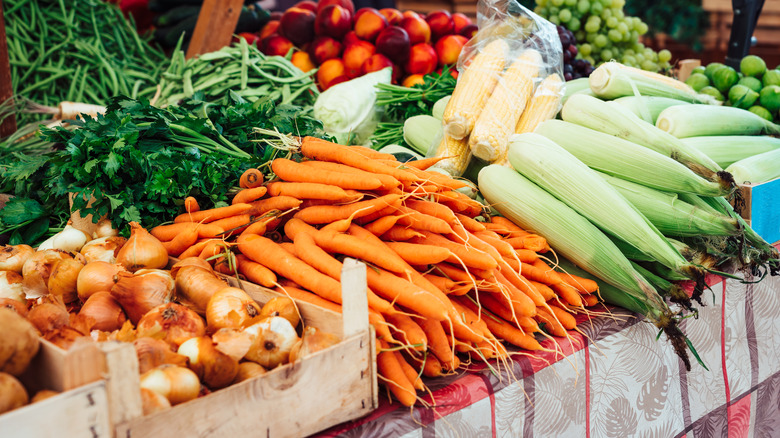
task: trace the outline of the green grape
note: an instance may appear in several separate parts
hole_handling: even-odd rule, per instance
[[[614,42],[620,42],[622,39],[622,34],[618,31],[615,29],[611,29],[612,30],[609,30],[607,36],[608,34],[609,39]]]
[[[597,16],[593,15],[590,15],[587,20],[588,22],[592,22],[600,26],[601,24],[601,18]]]
[[[593,42],[595,46],[602,48],[606,46],[608,42],[607,36],[606,36],[602,34],[598,34]]]
[[[585,25],[585,29],[589,34],[590,35],[596,34],[598,31],[600,27],[600,23],[596,23],[595,21],[591,21],[589,20]]]
[[[629,32],[628,25],[624,22],[620,22],[617,26],[616,28],[620,33],[624,35],[629,34]]]
[[[563,5],[564,1],[565,0],[551,0],[552,5],[559,7]]]
[[[593,33],[588,33],[586,36],[585,40],[589,43],[594,43],[595,40],[598,35],[599,34]]]
[[[559,8],[555,6],[552,6],[548,8],[548,14],[547,16],[551,17],[553,16],[557,16],[559,12],[560,8]]]
[[[601,14],[601,18],[602,18],[606,20],[613,16],[613,15],[610,9],[604,9]]]
[[[575,32],[575,37],[577,41],[585,41],[586,36],[586,32],[583,30],[581,29],[573,32]],[[579,21],[580,20],[576,21],[579,22]]]
[[[667,61],[662,61],[660,65],[661,70],[668,70],[671,68],[671,64]]]
[[[612,59],[613,55],[611,50],[605,50],[601,52],[601,59],[606,62],[606,61],[610,61]]]
[[[588,62],[593,65],[596,65],[596,63],[593,57],[591,56],[587,56],[582,59],[584,59]]]
[[[562,22],[566,22],[568,23],[572,18],[572,14],[570,10],[568,9],[563,9],[559,12],[558,16],[559,18]],[[570,27],[569,30],[571,30]]]
[[[644,49],[644,53],[646,58],[654,59],[656,55],[652,48],[647,47],[645,48]]]
[[[613,16],[614,16],[620,20],[622,20],[625,18],[625,14],[623,10],[621,9],[613,9]]]
[[[615,9],[622,9],[625,5],[625,0],[612,0],[611,3],[611,7]]]
[[[579,0],[577,4],[577,8],[578,12],[582,15],[586,14],[590,9],[590,2],[587,0]]]
[[[567,7],[572,7],[577,5],[578,1],[579,0],[565,0],[565,2],[564,2]]]
[[[582,44],[578,47],[579,53],[583,56],[587,56],[591,54],[592,52],[592,47],[589,43],[586,43]]]
[[[593,2],[591,6],[591,7],[590,11],[592,15],[600,15],[603,10],[603,5],[599,2]]]
[[[639,35],[644,35],[648,30],[648,26],[646,23],[642,22],[639,23],[639,24],[635,26]]]
[[[581,23],[579,19],[574,17],[572,17],[568,22],[567,26],[569,30],[576,33],[581,27]],[[581,38],[575,36],[579,42]]]
[[[561,24],[561,22],[557,15],[549,17],[549,21],[557,26]]]
[[[645,60],[645,61],[641,63],[641,67],[643,70],[652,71],[657,71],[658,69],[656,65],[653,61],[649,60]]]
[[[627,49],[622,53],[626,56],[630,56],[633,57],[636,53],[633,49]]]
[[[604,8],[608,8],[611,6],[612,0],[600,0],[601,3]]]
[[[618,22],[617,18],[613,17],[610,17],[606,19],[606,26],[611,29],[615,28],[618,24]]]
[[[537,0],[536,3],[537,7],[543,7],[547,5],[548,0]]]
[[[631,55],[625,55],[625,52],[624,55],[622,59],[624,64],[635,66],[633,65],[637,65],[637,61],[635,57]]]
[[[637,65],[641,65],[645,60],[645,56],[640,53],[640,54],[635,55],[635,60],[636,58]]]

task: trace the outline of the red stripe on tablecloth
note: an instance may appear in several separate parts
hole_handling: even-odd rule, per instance
[[[489,400],[491,408],[491,426],[492,438],[496,438],[497,429],[496,424],[496,407],[495,394],[493,386],[491,379],[490,374],[482,374],[481,376],[484,383],[489,396]]]
[[[726,354],[726,322],[725,324],[726,316],[726,282],[724,281],[723,283],[721,315],[721,331],[720,336],[722,360],[722,369],[725,388],[726,403],[727,409],[727,416],[729,420],[726,427],[728,432],[730,426],[732,414],[730,387],[728,378]]]
[[[585,414],[586,434],[586,438],[590,438],[590,430],[591,394],[590,392],[591,384],[590,350],[589,342],[590,341],[586,340],[586,348],[584,349],[585,365],[585,407],[586,409]]]
[[[749,434],[751,419],[750,421],[751,409],[751,396],[747,396],[741,398],[733,403],[729,408],[728,413],[728,434],[729,438],[747,438]]]

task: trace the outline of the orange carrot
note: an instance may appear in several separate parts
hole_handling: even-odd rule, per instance
[[[301,182],[300,183],[292,182],[275,181],[269,182],[266,186],[270,196],[288,196],[299,199],[319,199],[337,202],[351,202],[356,201],[362,198],[363,194],[354,190],[345,190],[337,186],[325,184]]]
[[[371,267],[367,269],[367,280],[369,287],[382,297],[407,308],[428,319],[441,321],[447,318],[448,303],[442,301],[440,297],[428,290],[385,270]]]
[[[479,293],[478,298],[480,305],[491,312],[502,318],[503,320],[513,322],[519,327],[524,329],[524,331],[538,331],[538,325],[532,317],[524,316],[512,312],[513,308],[506,298],[499,294],[485,293]]]
[[[428,273],[423,274],[425,278],[446,294],[449,294],[459,286],[456,282],[448,278],[441,276]]]
[[[501,276],[533,300],[534,304],[538,306],[544,305],[545,300],[541,293],[535,288],[529,279],[519,274],[510,268],[508,264],[501,258],[499,262],[501,268],[496,275],[497,277]],[[522,266],[524,268],[529,265],[526,264]]]
[[[431,195],[436,201],[445,205],[452,209],[454,212],[463,214],[472,218],[482,214],[483,210],[482,204],[457,191],[451,191],[439,192]]]
[[[390,175],[379,173],[368,172],[364,170],[343,164],[333,162],[310,160],[299,163],[304,167],[336,172],[342,174],[359,176],[363,178],[372,178],[381,181],[381,186],[374,190],[394,190],[396,194],[400,192],[399,188],[402,182]]]
[[[578,307],[582,307],[582,301],[579,292],[573,287],[565,283],[558,273],[551,268],[543,261],[540,258],[531,265],[534,268],[544,272],[551,282],[547,283],[556,292],[570,305]],[[530,269],[528,264],[523,266],[523,272]]]
[[[273,172],[280,178],[285,181],[292,182],[304,182],[328,184],[337,186],[343,189],[368,190],[372,190],[380,188],[382,184],[380,180],[371,176],[360,176],[327,170],[314,168],[283,158],[276,158],[271,164]]]
[[[284,230],[285,234],[289,239],[294,241],[299,233],[313,233],[318,230],[299,219],[295,218],[291,218],[290,220],[285,223]]]
[[[259,199],[263,197],[267,193],[267,188],[263,186],[258,186],[258,187],[242,189],[234,196],[231,202],[232,204],[243,203],[250,203]]]
[[[403,164],[408,167],[412,167],[421,170],[425,170],[437,163],[447,158],[448,157],[430,157],[432,158],[427,158],[408,161]]]
[[[432,354],[426,354],[422,359],[409,354],[405,354],[406,359],[417,369],[422,371],[423,375],[427,377],[439,377],[443,375],[441,362]]]
[[[439,234],[448,234],[453,232],[451,227],[448,222],[437,217],[426,214],[404,206],[400,206],[398,210],[402,215],[397,223],[400,225],[408,226],[421,231],[427,231]]]
[[[485,222],[484,225],[487,230],[492,231],[504,237],[516,237],[512,232],[502,225],[490,222]],[[528,232],[524,234],[529,234]]]
[[[550,275],[547,270],[538,268],[532,263],[522,264],[521,271],[522,275],[529,280],[535,281],[546,284],[551,285],[556,282],[554,277]]]
[[[309,207],[302,209],[293,216],[310,224],[324,224],[333,222],[342,219],[362,217],[381,210],[389,206],[400,205],[401,199],[401,195],[388,195],[369,200],[357,202],[345,205],[326,205]]]
[[[185,212],[189,213],[193,213],[199,211],[200,209],[197,199],[191,196],[189,196],[185,198],[184,204]]]
[[[395,355],[398,362],[409,381],[413,383],[414,389],[422,391],[426,388],[425,387],[417,371],[407,362],[406,358],[402,355],[400,351],[394,351],[394,355]]]
[[[451,301],[461,318],[473,331],[482,335],[487,338],[490,336],[490,331],[484,321],[484,319],[477,311],[473,311],[463,304],[463,301],[468,301],[463,297],[450,297]],[[473,341],[477,343],[482,341]]]
[[[404,205],[409,208],[418,212],[441,219],[448,223],[454,223],[458,221],[451,209],[441,204],[433,202],[413,199],[407,199]]]
[[[394,155],[387,153],[380,152],[376,150],[363,146],[355,145],[350,147],[350,149],[368,158],[379,160],[386,160],[400,164]]]
[[[453,353],[450,347],[447,339],[447,335],[444,330],[442,322],[424,318],[418,321],[418,324],[425,334],[430,351],[443,363],[451,363],[453,360]]]
[[[428,171],[417,169],[412,166],[404,166],[405,169],[419,178],[426,184],[433,184],[437,186],[440,191],[445,190],[457,190],[468,186],[468,184],[462,181],[456,180],[436,171]]]
[[[258,216],[265,214],[273,210],[278,210],[282,212],[296,208],[301,205],[302,201],[299,199],[287,196],[275,196],[253,202],[249,204],[253,207],[249,212],[253,215]]]
[[[537,313],[535,317],[539,322],[544,324],[543,330],[545,330],[554,336],[563,337],[567,337],[568,333],[559,320],[554,317],[552,313],[545,308],[539,307]]]
[[[177,257],[187,249],[196,243],[198,237],[198,233],[195,227],[191,227],[183,230],[171,240],[162,242],[163,245],[170,256]]]
[[[462,283],[473,283],[477,281],[468,273],[462,269],[459,265],[455,266],[451,264],[443,262],[435,265],[435,271],[441,272],[445,276],[455,282]]]
[[[203,248],[198,256],[203,259],[209,259],[215,256],[221,254],[224,250],[224,246],[227,244],[221,240],[217,239],[212,239],[214,240],[209,240]]]
[[[483,231],[484,232],[479,232],[473,234],[486,243],[490,245],[498,251],[502,257],[507,258],[514,259],[517,254],[515,249],[509,244],[505,241],[500,239],[499,237],[495,237],[495,233]]]
[[[529,235],[507,238],[506,242],[516,249],[527,249],[542,253],[549,251],[549,246],[546,240],[540,236],[532,234],[527,234]]]
[[[240,273],[250,281],[265,287],[273,287],[277,281],[276,275],[271,270],[266,267],[247,258],[246,256],[240,254],[236,256],[239,274]]]
[[[198,236],[199,239],[203,239],[214,238],[222,234],[225,230],[217,224],[216,226],[213,222],[208,224],[200,224],[197,226]]]
[[[192,213],[184,213],[178,216],[174,219],[174,223],[191,222],[199,222],[210,223],[220,219],[242,214],[249,212],[253,206],[249,204],[243,203],[241,204],[234,204],[229,206],[210,209],[206,210],[202,210]]]
[[[501,226],[505,229],[511,232],[517,232],[522,234],[520,235],[530,234],[529,232],[519,227],[515,223],[508,219],[502,216],[491,216],[490,220],[492,224],[495,224]]]
[[[302,142],[301,147],[301,153],[308,158],[320,161],[326,161],[335,162],[347,165],[369,172],[377,174],[386,174],[392,176],[400,181],[419,181],[418,177],[411,173],[401,169],[380,163],[377,160],[369,159],[346,146],[336,144],[311,137],[305,137]]]
[[[599,297],[595,294],[585,294],[587,295],[582,295],[582,299],[585,306],[588,307],[596,306],[599,302]]]
[[[446,248],[430,245],[426,245],[403,242],[387,242],[385,244],[408,263],[414,265],[424,265],[435,264],[443,261],[450,257],[451,253]]]
[[[593,293],[598,291],[599,287],[596,281],[578,276],[565,272],[559,272],[559,275],[562,280],[576,289],[582,294],[588,294]]]
[[[494,315],[483,313],[482,319],[492,334],[514,345],[527,350],[538,350],[543,348],[534,337],[504,321],[500,318]],[[459,301],[473,312],[478,312],[479,310],[476,304],[466,298]]]
[[[254,216],[245,213],[232,216],[217,220],[211,223],[223,229],[222,237],[228,237],[231,235],[238,235],[251,223],[254,218]]]
[[[258,187],[262,185],[264,180],[264,176],[260,170],[251,168],[243,172],[239,180],[239,186],[244,189],[249,188],[253,188]]]
[[[526,293],[504,277],[500,272],[496,272],[496,278],[501,286],[503,286],[499,294],[505,296],[509,301],[515,313],[519,316],[534,316],[536,312],[536,304],[534,299]]]
[[[331,253],[343,254],[352,257],[363,260],[375,265],[396,273],[404,274],[412,270],[410,269],[401,257],[385,246],[384,248],[374,244],[369,244],[358,238],[348,234],[336,233],[332,231],[324,230],[319,230],[314,235],[314,239],[318,246]]]
[[[149,230],[150,234],[162,242],[170,241],[183,232],[183,231],[193,229],[198,225],[191,222],[183,222],[181,223],[177,223],[166,225],[160,225]]]
[[[390,391],[402,405],[409,407],[413,406],[417,400],[415,388],[407,377],[393,352],[389,348],[386,342],[379,340],[380,350],[376,357],[377,368],[386,386]]]
[[[552,288],[545,284],[528,280],[539,292],[546,301],[547,301],[555,297],[556,295]]]
[[[381,235],[382,240],[389,241],[407,241],[412,239],[416,237],[419,238],[423,238],[424,234],[421,233],[410,228],[406,228],[398,225],[395,225]]]
[[[189,257],[198,257],[202,250],[207,245],[209,241],[213,240],[215,239],[208,239],[196,243],[192,245],[187,249],[180,254],[179,258],[183,259]]]
[[[254,234],[261,235],[265,234],[268,228],[268,224],[275,220],[274,216],[258,219],[259,218],[252,219],[255,220],[240,233],[244,234]]]
[[[288,252],[293,255],[297,257],[298,257],[298,252],[295,248],[293,242],[280,242],[279,245]]]
[[[470,232],[475,233],[487,230],[486,229],[485,224],[470,217],[459,213],[455,213],[456,218],[461,223],[464,228]]]
[[[425,231],[422,231],[426,238],[417,238],[411,239],[412,243],[420,243],[441,246],[447,248],[453,255],[446,260],[449,262],[458,265],[462,262],[466,267],[487,270],[495,270],[498,266],[498,262],[488,254],[482,251],[472,247],[468,247],[462,244],[454,242],[440,235]]]
[[[399,334],[399,339],[407,346],[419,351],[425,351],[427,348],[427,339],[425,334],[416,321],[407,315],[400,312],[397,313],[385,315],[386,320],[392,325]]]
[[[569,312],[558,305],[554,303],[550,303],[549,307],[552,312],[564,328],[568,330],[573,330],[576,326],[576,318]]]
[[[400,216],[390,215],[379,218],[372,222],[365,224],[363,227],[375,235],[380,236],[391,229],[396,223]]]

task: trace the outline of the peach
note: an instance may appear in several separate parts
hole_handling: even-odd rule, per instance
[[[258,35],[259,39],[261,40],[271,35],[278,33],[278,29],[280,24],[280,20],[271,20],[266,23],[262,28]]]
[[[402,81],[402,86],[407,87],[412,87],[415,85],[423,85],[424,83],[424,76],[421,74],[413,74],[408,76]]]
[[[387,21],[383,15],[377,10],[373,8],[362,8],[355,16],[354,30],[360,39],[373,43],[376,39],[379,33],[387,27]]]
[[[274,11],[270,13],[269,18],[271,20],[280,20],[283,14],[283,11]]]
[[[360,41],[350,45],[345,48],[342,58],[347,74],[350,78],[358,77],[361,73],[361,68],[365,61],[375,54],[376,50],[375,46],[366,41]]]
[[[325,90],[331,86],[334,80],[342,76],[346,77],[346,70],[343,61],[337,58],[330,59],[321,64],[317,73],[317,79],[321,89]]]
[[[471,24],[466,26],[458,33],[461,35],[469,39],[473,38],[476,34],[478,31],[478,26],[474,24]]]
[[[352,0],[319,0],[317,4],[317,10],[318,12],[322,9],[329,5],[337,5],[342,7],[348,10],[352,17],[355,13],[355,9]]]
[[[261,40],[260,48],[263,53],[269,56],[285,56],[294,46],[290,40],[278,34],[273,34]]]
[[[460,34],[461,30],[467,26],[472,24],[471,18],[462,13],[452,13],[452,18],[454,25],[453,33]]]
[[[232,38],[233,41],[236,42],[240,41],[240,39],[245,39],[249,45],[255,43],[255,44],[259,43],[260,39],[257,34],[256,34],[249,32],[242,32]]]
[[[318,35],[325,35],[340,40],[352,29],[352,14],[345,8],[338,5],[329,5],[319,10],[317,14],[315,22],[315,33]]]
[[[292,7],[299,8],[308,9],[316,14],[318,5],[315,1],[308,0],[304,0],[297,3]]]
[[[439,63],[442,65],[452,65],[456,63],[464,45],[469,41],[466,37],[459,35],[447,35],[438,40],[435,45],[435,50],[438,55]]]
[[[346,46],[353,44],[359,41],[362,41],[357,35],[354,30],[351,30],[343,37],[341,41],[342,41],[343,45]]]
[[[338,41],[333,38],[326,36],[317,36],[311,44],[308,51],[314,63],[319,65],[330,59],[336,58],[340,57],[344,46]]]
[[[280,21],[279,31],[282,35],[291,41],[296,45],[300,46],[314,39],[314,26],[316,15],[310,9],[297,8],[293,7],[285,11]]]
[[[400,24],[400,26],[409,34],[410,44],[429,43],[431,40],[431,29],[428,23],[418,15],[414,14],[403,18]]]
[[[377,52],[382,53],[395,63],[402,65],[404,64],[409,55],[409,51],[411,46],[408,34],[404,29],[398,26],[389,26],[381,32],[376,39],[376,44]]]
[[[404,17],[400,11],[396,9],[392,8],[383,8],[378,11],[387,19],[388,25],[398,25]]]
[[[406,72],[410,74],[420,74],[424,75],[434,72],[438,64],[438,59],[435,49],[429,44],[425,43],[421,43],[410,47],[409,56],[404,66]]]
[[[297,51],[293,53],[291,59],[291,63],[297,67],[304,72],[308,72],[316,67],[312,61],[311,57],[307,52],[303,51]]]
[[[378,53],[375,53],[366,60],[361,67],[361,74],[365,74],[381,70],[388,67],[396,68],[390,59],[383,55]]]
[[[329,88],[340,83],[345,82],[351,79],[353,79],[346,75],[342,75],[337,77],[330,81],[329,85],[328,83],[328,88]]]
[[[451,14],[445,10],[438,10],[427,15],[426,20],[431,28],[432,38],[435,41],[442,37],[454,33],[454,23]]]
[[[424,20],[424,15],[411,10],[407,10],[402,12],[402,15],[404,18],[409,17],[414,17],[423,18]]]

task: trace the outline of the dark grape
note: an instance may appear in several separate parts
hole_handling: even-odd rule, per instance
[[[574,78],[572,73],[564,73],[564,77],[565,81],[569,81],[573,79]]]

